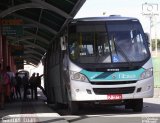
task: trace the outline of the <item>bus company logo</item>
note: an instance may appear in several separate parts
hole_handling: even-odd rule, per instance
[[[116,79],[116,75],[112,75],[112,79]]]
[[[123,74],[119,74],[118,77],[121,79],[136,79],[136,75],[132,74],[134,75],[125,74],[121,73]]]

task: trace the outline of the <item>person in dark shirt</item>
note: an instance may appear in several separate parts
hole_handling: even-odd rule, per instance
[[[37,73],[36,80],[36,87],[37,85],[36,89],[37,91],[37,87],[41,89],[44,95],[46,95],[46,93],[44,89],[41,85],[41,78],[43,75],[43,74],[39,76],[39,73]],[[37,99],[39,98],[37,97],[36,95]]]
[[[28,99],[27,98],[27,91],[29,88],[29,83],[27,73],[24,74],[26,75],[22,78],[24,90],[23,99],[24,100]]]
[[[4,80],[3,71],[1,68],[1,63],[0,66],[0,109],[4,109],[5,97],[5,84]]]
[[[9,66],[6,67],[6,68],[8,76],[9,76],[10,80],[10,97],[6,97],[9,98],[10,101],[15,99],[15,94],[16,94],[15,90],[15,86],[17,82],[16,81],[14,72],[11,71],[11,67]]]
[[[17,72],[15,78],[17,82],[15,87],[16,89],[16,94],[18,100],[20,98],[21,100],[21,85],[22,81],[20,77],[19,78],[18,74]]]
[[[37,91],[36,87],[37,89],[36,84],[36,80],[35,73],[33,73],[29,80],[29,82],[31,90],[31,96],[32,100],[33,98],[37,99]]]

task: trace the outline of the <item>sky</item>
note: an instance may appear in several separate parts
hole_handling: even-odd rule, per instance
[[[156,38],[154,37],[160,38],[160,31],[158,31],[158,27],[160,30],[160,0],[86,0],[86,1],[79,11],[75,17],[75,18],[88,17],[106,16],[113,15],[118,15],[130,17],[135,17],[139,19],[145,32],[150,33],[150,20],[149,16],[143,15],[142,13],[148,14],[148,13],[152,12],[156,14],[153,18],[153,25],[151,29],[152,38]],[[105,15],[102,14],[105,13]],[[142,8],[143,6],[143,10]],[[148,4],[145,4],[146,3]]]

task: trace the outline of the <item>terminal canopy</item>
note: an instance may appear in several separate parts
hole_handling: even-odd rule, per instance
[[[46,52],[51,42],[54,41],[55,36],[62,30],[69,21],[71,19],[72,19],[81,7],[84,4],[85,0],[1,0],[0,3],[0,14],[1,34],[5,36],[7,41],[12,45],[16,45],[23,46],[24,58],[25,61],[32,64],[37,65],[40,61]]]

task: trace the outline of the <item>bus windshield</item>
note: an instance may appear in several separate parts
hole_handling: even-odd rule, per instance
[[[74,61],[80,63],[115,63],[136,62],[140,62],[145,60],[149,55],[149,51],[147,46],[142,28],[139,22],[137,21],[133,21],[129,20],[131,21],[111,21],[95,24],[89,23],[91,24],[81,24],[74,26],[74,31],[69,31],[69,50],[70,58]]]

